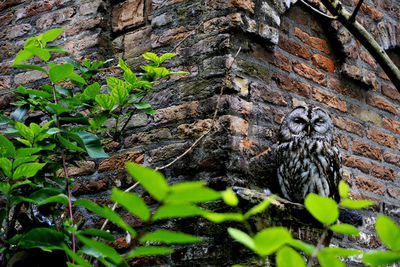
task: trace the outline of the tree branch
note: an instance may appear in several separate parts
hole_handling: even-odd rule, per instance
[[[356,7],[353,12],[350,18],[350,22],[354,22],[355,20],[355,18],[363,2],[363,0],[359,0]]]
[[[330,16],[326,14],[315,8],[303,0],[300,0],[301,3],[305,6],[311,10],[315,13],[325,18],[332,20],[336,20],[337,18],[337,16]]]
[[[336,14],[338,19],[361,43],[369,52],[380,65],[400,93],[400,72],[396,65],[392,61],[382,47],[378,44],[370,33],[360,24],[356,21],[351,22],[351,14],[344,8],[339,0],[321,0],[326,7],[332,14]]]

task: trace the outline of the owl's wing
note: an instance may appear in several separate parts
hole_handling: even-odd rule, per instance
[[[339,202],[340,201],[340,197],[338,189],[338,186],[339,182],[342,178],[341,166],[342,166],[341,160],[341,156],[338,149],[336,147],[332,147],[328,150],[330,150],[330,166],[328,170],[327,169],[327,174],[330,191],[330,197],[332,197],[335,201]]]

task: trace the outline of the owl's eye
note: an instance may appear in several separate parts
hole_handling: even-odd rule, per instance
[[[314,121],[316,122],[313,123],[317,124],[321,124],[325,123],[325,120],[324,120],[320,118]]]
[[[294,120],[295,123],[301,124],[305,124],[306,122],[303,118],[299,117],[296,117]]]

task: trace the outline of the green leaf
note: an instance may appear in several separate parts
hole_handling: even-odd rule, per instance
[[[47,61],[50,59],[50,53],[46,50],[42,48],[36,47],[29,47],[24,49],[25,50],[37,56],[41,59],[46,62]]]
[[[157,231],[149,233],[144,234],[140,239],[140,243],[144,243],[148,241],[155,242],[159,242],[165,244],[184,244],[198,242],[202,239],[195,236],[183,233],[166,230],[157,230]]]
[[[92,265],[88,262],[79,256],[71,250],[70,250],[66,244],[62,244],[63,249],[70,258],[72,258],[75,262],[79,264],[78,266],[81,267],[92,267]],[[72,266],[75,266],[73,265],[71,263],[71,267]],[[67,262],[67,264],[70,264],[70,263]]]
[[[374,204],[374,202],[369,200],[357,200],[345,199],[340,202],[340,206],[351,209],[359,209],[364,208],[370,206]]]
[[[116,188],[113,188],[112,191],[111,196],[111,200],[116,203],[123,207],[132,214],[144,221],[148,221],[150,217],[150,212],[147,206],[143,200],[140,197],[133,193],[130,193],[122,191]]]
[[[358,235],[359,233],[359,231],[354,226],[347,224],[336,224],[331,226],[330,225],[330,230],[334,232],[343,234],[352,235]]]
[[[128,259],[140,256],[148,256],[163,255],[172,253],[174,250],[170,248],[155,246],[147,246],[143,247],[138,247],[131,251],[130,251],[126,257],[126,259]]]
[[[23,164],[16,168],[13,175],[13,179],[17,179],[21,177],[33,177],[39,170],[43,168],[46,163],[25,163],[27,164]]]
[[[171,189],[169,194],[168,194],[164,200],[165,203],[199,203],[217,200],[217,199],[221,198],[221,193],[206,187],[188,188],[184,190],[177,190],[175,186],[174,188]]]
[[[3,171],[6,176],[10,178],[12,178],[12,172],[11,174],[12,165],[11,161],[7,158],[4,157],[0,158],[0,167]]]
[[[259,232],[254,236],[255,250],[260,256],[266,256],[271,254],[287,243],[292,239],[291,235],[287,229],[283,227],[270,227],[272,228],[267,228]]]
[[[59,194],[50,197],[42,201],[37,203],[40,207],[40,205],[44,205],[50,203],[60,203],[64,205],[64,206],[68,206],[68,196],[67,196],[64,194]]]
[[[249,217],[262,212],[267,209],[271,202],[271,198],[267,198],[253,207],[248,211],[244,214],[244,216],[247,220]]]
[[[286,244],[288,244],[294,248],[295,248],[302,251],[308,255],[311,256],[315,248],[314,246],[306,243],[302,241],[294,239],[292,239]]]
[[[56,83],[62,80],[66,79],[70,77],[73,71],[73,65],[72,65],[68,63],[65,64],[52,66],[49,70],[49,76],[50,80],[54,83]]]
[[[157,220],[171,218],[182,218],[201,215],[204,214],[204,210],[196,206],[189,204],[170,204],[166,205],[163,205],[159,207],[156,211],[153,216],[153,220]]]
[[[146,59],[152,61],[158,65],[160,63],[160,59],[159,58],[156,54],[149,52],[145,53],[142,56]]]
[[[80,137],[82,141],[87,152],[91,158],[105,158],[110,157],[105,153],[99,137],[93,134],[86,132],[77,132],[76,135]]]
[[[363,255],[362,262],[367,264],[370,266],[377,266],[388,265],[396,263],[400,261],[400,252],[388,251],[377,251],[373,252],[367,253]]]
[[[160,56],[162,57],[159,58],[159,62],[160,64],[166,60],[175,56],[177,55],[173,53],[166,53]]]
[[[24,49],[22,50],[20,50],[15,57],[14,62],[13,60],[13,65],[11,66],[15,66],[16,64],[26,60],[34,56],[34,54]]]
[[[21,136],[28,140],[31,143],[33,143],[34,135],[33,131],[30,128],[23,124],[19,122],[16,122],[14,126],[15,128]]]
[[[20,186],[28,184],[32,184],[33,183],[29,180],[24,180],[26,181],[18,182],[15,183],[11,186],[10,191],[11,191],[16,188]]]
[[[42,203],[47,200],[47,199],[60,194],[61,193],[59,189],[45,187],[37,191],[36,191],[29,195],[29,198],[37,203]]]
[[[112,110],[114,106],[115,103],[113,98],[111,96],[103,94],[102,94],[95,96],[95,101],[105,110]]]
[[[31,96],[37,96],[49,99],[52,98],[52,95],[44,91],[36,90],[29,90],[31,89],[25,91]]]
[[[242,222],[245,220],[243,215],[240,213],[219,213],[207,212],[202,214],[203,217],[215,223],[220,223],[226,221],[235,221]]]
[[[170,75],[170,72],[164,67],[159,67],[154,69],[154,73],[161,78],[165,77]]]
[[[253,239],[246,233],[240,230],[233,228],[229,227],[228,230],[229,235],[235,240],[244,245],[250,249],[254,251],[255,251],[255,244]]]
[[[78,83],[86,85],[87,83],[81,76],[77,74],[72,72],[70,76],[69,77],[71,81],[74,81]]]
[[[276,257],[276,261],[277,267],[294,267],[292,266],[300,267],[304,267],[306,266],[305,262],[303,258],[298,252],[291,248],[286,246],[285,246],[278,250]]]
[[[19,240],[18,245],[26,249],[39,248],[45,251],[51,251],[56,249],[61,251],[61,245],[64,240],[64,235],[54,230],[47,228],[34,228],[28,232]]]
[[[47,103],[46,106],[46,110],[53,114],[58,115],[59,115],[65,112],[69,112],[72,110],[61,105],[52,103]]]
[[[122,258],[115,249],[102,242],[91,239],[78,234],[77,237],[80,241],[90,248],[95,250],[101,254],[104,258],[106,258],[110,259],[113,263],[118,264],[122,262],[123,260]]]
[[[312,214],[312,216],[325,225],[333,224],[338,218],[339,214],[339,210],[336,202],[332,199],[320,196],[316,194],[312,193],[306,196],[305,201],[305,206],[308,211]]]
[[[11,113],[11,118],[16,121],[21,122],[22,122],[24,117],[29,110],[30,109],[30,105],[22,105],[24,106],[19,106],[16,110]]]
[[[35,161],[39,156],[40,155],[35,155],[35,156],[19,157],[18,157],[14,160],[13,165],[12,163],[14,169],[18,167],[20,165],[24,163],[31,162]]]
[[[0,157],[4,157],[7,158],[11,156],[15,156],[15,148],[13,144],[7,138],[2,135],[0,135]]]
[[[57,135],[57,138],[61,145],[66,148],[73,151],[84,152],[84,150],[78,146],[67,139],[61,136],[62,135]]]
[[[48,74],[48,72],[43,68],[35,65],[21,64],[13,64],[15,65],[11,65],[10,67],[22,69],[26,69],[37,70],[42,72],[46,74]]]
[[[2,225],[7,213],[5,209],[1,209],[0,212],[0,225]]]
[[[110,233],[106,231],[93,228],[86,228],[88,229],[83,229],[79,231],[79,234],[82,235],[86,235],[100,237],[108,241],[114,242],[115,240],[114,236]]]
[[[49,46],[45,48],[47,51],[52,52],[66,53],[70,53],[72,51],[70,51],[58,46]]]
[[[342,198],[340,199],[344,199],[348,197],[349,188],[348,187],[346,183],[342,180],[339,183],[338,188],[340,197]]]
[[[337,257],[332,254],[326,253],[325,254],[323,250],[319,250],[317,254],[317,258],[321,266],[322,267],[345,267],[344,263],[337,258]]]
[[[16,157],[26,157],[26,156],[34,154],[39,152],[43,149],[40,147],[37,147],[33,148],[19,148],[16,152]]]
[[[112,90],[110,94],[111,97],[114,101],[115,102],[121,105],[125,103],[129,94],[128,90],[126,88],[120,87],[119,87],[112,89]]]
[[[145,102],[138,102],[140,103],[135,103],[134,105],[136,108],[141,110],[151,108],[150,104],[149,104]]]
[[[54,28],[56,29],[52,29],[38,36],[37,39],[44,45],[42,46],[46,46],[46,43],[51,41],[55,39],[58,35],[59,36],[64,29],[62,28]]]
[[[360,254],[362,253],[362,251],[354,249],[349,249],[338,247],[327,247],[320,250],[321,252],[325,254],[330,254],[335,256],[344,257],[348,257]]]
[[[234,207],[238,205],[239,201],[237,197],[233,191],[229,188],[226,189],[226,190],[221,193],[222,198],[223,200],[227,205],[232,206]]]
[[[380,214],[377,218],[376,220],[375,227],[377,234],[381,241],[390,249],[400,251],[400,229],[398,225],[393,221],[391,219],[384,215]]]
[[[101,206],[97,204],[86,199],[79,199],[74,202],[74,205],[79,206],[81,206],[98,215],[107,219],[123,229],[129,232],[130,235],[134,237],[136,236],[136,234],[135,230],[125,223],[119,215],[118,215],[112,210],[106,206]]]
[[[99,83],[96,82],[86,87],[82,94],[85,98],[86,99],[92,99],[94,100],[97,95],[99,95],[100,90],[100,86]]]
[[[130,162],[126,162],[126,170],[135,180],[139,182],[144,189],[149,192],[150,195],[159,201],[163,201],[167,194],[169,188],[167,183],[165,179],[162,174],[152,169],[143,167],[139,165],[134,164]]]

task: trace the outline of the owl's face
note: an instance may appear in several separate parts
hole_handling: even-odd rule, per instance
[[[307,106],[298,106],[287,115],[284,119],[280,128],[280,135],[282,141],[289,141],[296,137],[313,138],[324,138],[329,144],[332,140],[333,130],[333,125],[332,121],[329,116],[325,111],[320,108],[309,105]]]

